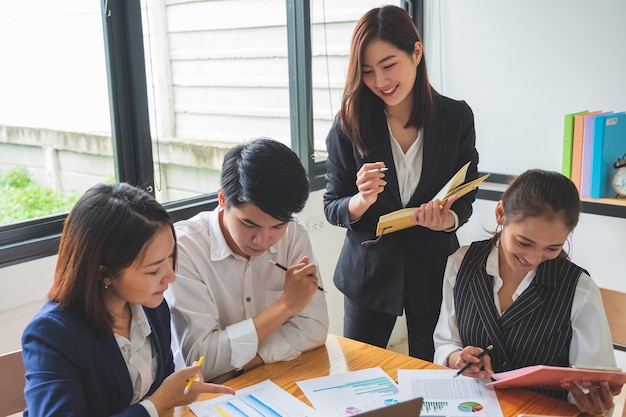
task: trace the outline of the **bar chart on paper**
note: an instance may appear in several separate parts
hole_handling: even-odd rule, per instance
[[[381,408],[398,402],[399,391],[397,385],[381,368],[377,367],[316,378],[297,382],[300,388],[316,409],[326,417],[337,417],[357,415],[365,411]]]
[[[268,380],[237,391],[237,395],[224,395],[210,400],[192,403],[189,407],[197,417],[319,417],[317,412],[272,382]]]

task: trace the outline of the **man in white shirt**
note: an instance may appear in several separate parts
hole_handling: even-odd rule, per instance
[[[328,330],[328,316],[322,281],[318,273],[312,248],[305,226],[294,214],[302,211],[309,194],[308,177],[296,154],[285,145],[265,137],[231,148],[223,162],[218,198],[219,206],[213,211],[200,213],[188,220],[176,223],[178,250],[177,278],[166,293],[172,316],[174,336],[186,363],[190,364],[204,356],[202,371],[207,380],[222,382],[264,363],[289,360],[325,343]]]

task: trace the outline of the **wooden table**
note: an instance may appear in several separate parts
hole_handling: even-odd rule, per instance
[[[335,335],[328,335],[326,345],[310,351],[291,361],[263,365],[227,382],[226,384],[237,390],[269,379],[308,405],[312,405],[299,388],[295,382],[322,376],[375,367],[380,367],[397,382],[397,369],[432,369],[441,367],[432,363],[391,351]],[[497,393],[503,413],[505,417],[516,417],[520,413],[560,416],[577,416],[578,412],[575,405],[522,389],[498,389]],[[165,416],[184,417],[196,417],[186,406],[177,408]],[[201,395],[200,400],[205,400],[216,396],[211,394]]]

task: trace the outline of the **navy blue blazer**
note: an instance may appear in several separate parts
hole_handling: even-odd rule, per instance
[[[36,315],[26,328],[22,336],[22,350],[26,371],[25,397],[27,406],[24,412],[24,417],[57,416],[87,416],[91,417],[110,416],[149,416],[145,408],[138,404],[130,405],[133,389],[125,361],[113,335],[95,333],[88,325],[81,309],[74,307],[62,310],[57,303],[47,302]],[[170,346],[171,337],[169,308],[165,301],[156,309],[144,308],[152,329],[152,340],[158,362],[157,376],[148,394],[152,394],[174,370],[173,359]]]
[[[376,225],[380,216],[403,208],[394,164],[385,114],[382,110],[375,115],[375,137],[379,138],[369,155],[362,158],[336,119],[326,139],[328,155],[324,207],[326,218],[332,224],[348,228],[333,281],[340,291],[354,301],[375,310],[397,315],[401,315],[406,304],[414,314],[439,311],[444,268],[448,258],[459,246],[456,234],[432,230],[418,226],[383,236],[377,245],[362,246],[361,242],[375,238]],[[478,153],[475,147],[474,117],[470,107],[464,102],[437,95],[434,97],[435,111],[434,119],[424,127],[423,144],[423,162],[421,180],[406,207],[416,207],[433,199],[436,194],[465,163],[471,161],[466,180],[478,178]],[[359,191],[356,186],[356,173],[364,163],[382,161],[390,169],[384,174],[387,185],[376,201],[357,222],[350,224],[348,206],[350,198]],[[469,220],[476,191],[462,197],[453,204],[452,209],[458,216],[460,226]]]

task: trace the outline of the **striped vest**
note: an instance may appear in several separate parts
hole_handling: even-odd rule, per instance
[[[487,274],[485,265],[492,246],[491,240],[472,243],[461,264],[454,289],[454,301],[462,344],[483,347],[492,344],[491,362],[494,372],[501,372],[533,365],[569,366],[569,351],[572,334],[571,321],[571,307],[578,279],[583,269],[561,257],[541,263],[531,284],[499,318],[493,298],[494,278]],[[542,393],[563,399],[567,399],[567,391],[555,390],[541,390]]]

